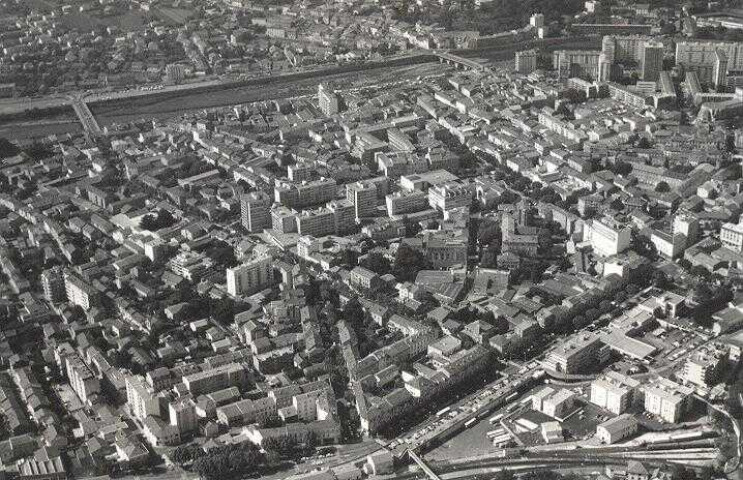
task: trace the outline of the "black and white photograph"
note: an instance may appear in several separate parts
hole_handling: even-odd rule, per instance
[[[743,0],[0,0],[0,480],[743,480]]]

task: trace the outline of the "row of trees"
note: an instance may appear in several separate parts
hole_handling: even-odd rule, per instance
[[[277,465],[284,459],[288,458],[295,459],[301,456],[311,454],[317,446],[317,436],[310,431],[308,434],[298,439],[287,437],[265,439],[262,446],[263,452],[255,445],[250,442],[243,442],[239,444],[214,447],[205,452],[199,445],[187,445],[176,448],[171,455],[171,460],[178,465],[188,468],[206,480],[241,478],[255,474],[263,468]]]
[[[192,464],[191,469],[207,480],[215,480],[235,478],[240,478],[254,473],[265,464],[266,458],[255,445],[249,442],[244,442],[239,444],[212,448],[202,456],[195,459]]]
[[[669,467],[669,472],[674,480],[708,480],[713,477],[713,471],[708,468],[703,468],[699,474],[695,470],[679,464],[674,464]],[[529,472],[518,476],[522,480],[579,480],[585,477],[575,474],[564,474],[554,471],[548,471],[537,471]],[[495,474],[492,480],[515,480],[516,476],[510,471],[504,470]]]
[[[294,459],[312,454],[317,446],[318,442],[317,435],[313,432],[308,432],[300,438],[283,437],[277,438],[268,438],[263,441],[263,448],[268,452],[273,452],[274,456],[277,455],[281,458]]]

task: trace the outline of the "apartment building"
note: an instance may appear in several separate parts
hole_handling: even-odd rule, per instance
[[[144,421],[149,415],[159,416],[160,412],[160,404],[159,399],[155,391],[150,386],[145,383],[143,379],[137,376],[128,376],[125,381],[127,396],[127,404],[130,411],[139,420]]]
[[[726,57],[728,69],[738,71],[743,69],[743,43],[723,41],[693,39],[676,41],[676,65],[683,66],[686,71],[695,72],[702,83],[714,83],[715,77],[715,65],[718,60],[718,51]]]
[[[703,387],[714,385],[720,378],[722,370],[725,366],[729,353],[728,349],[718,345],[712,344],[701,348],[688,358],[685,363],[683,368],[682,377],[685,381],[698,386]]]
[[[722,225],[720,233],[720,239],[724,246],[729,249],[739,253],[743,252],[743,223],[740,222],[736,224],[732,223],[726,223]]]
[[[388,215],[390,216],[416,212],[424,210],[429,206],[428,195],[425,191],[415,190],[411,192],[401,191],[389,194],[385,197],[385,201]]]
[[[65,366],[66,372],[70,385],[83,403],[90,404],[93,396],[100,393],[100,382],[89,368],[77,354],[72,354],[65,357]]]
[[[658,81],[660,77],[660,73],[663,69],[664,47],[662,43],[658,42],[645,42],[641,48],[642,54],[640,59],[641,71],[641,78],[645,81]]]
[[[255,399],[243,399],[220,407],[216,409],[217,422],[230,427],[242,425],[255,422],[261,424],[277,415],[278,410],[275,399],[270,397],[263,397]]]
[[[246,230],[251,233],[259,233],[271,226],[271,217],[270,212],[272,203],[272,199],[266,194],[262,192],[251,192],[240,197],[241,214],[241,223]]]
[[[670,423],[677,423],[691,406],[693,389],[676,383],[668,379],[660,377],[648,385],[644,387],[645,400],[644,405],[646,411],[661,418],[663,420]]]
[[[598,78],[599,70],[599,57],[601,52],[597,50],[557,50],[553,52],[553,68],[557,71],[560,78],[564,78],[577,77],[594,79]]]
[[[556,390],[551,387],[545,387],[532,396],[532,408],[554,418],[563,418],[570,413],[574,406],[575,400],[575,395],[571,390],[565,389]]]
[[[612,444],[634,435],[638,431],[639,423],[632,414],[623,414],[610,419],[600,424],[596,428],[596,436],[603,444]]]
[[[205,394],[233,386],[242,386],[248,380],[248,373],[244,365],[237,363],[229,363],[215,368],[207,369],[203,371],[187,375],[183,377],[183,382],[187,390],[193,395]]]
[[[192,434],[198,430],[198,418],[196,412],[196,407],[192,398],[181,398],[169,404],[169,417],[170,425],[174,426],[178,431],[180,436],[183,437]]]
[[[259,255],[252,258],[240,265],[226,270],[227,288],[228,293],[233,296],[249,295],[268,287],[273,283],[273,261],[270,255]]]
[[[548,353],[544,363],[545,367],[549,368],[558,372],[573,373],[579,373],[599,364],[604,360],[602,350],[604,346],[598,335],[588,334],[569,339],[559,344]]]
[[[431,208],[444,212],[455,208],[468,207],[472,204],[474,191],[471,185],[458,182],[449,182],[431,187],[428,191],[428,200]]]
[[[292,208],[302,208],[328,202],[336,197],[337,189],[336,181],[332,179],[321,178],[314,181],[303,181],[299,183],[283,182],[277,180],[274,190],[274,201],[283,205]]]
[[[90,284],[74,274],[70,272],[66,272],[64,276],[65,290],[68,301],[72,304],[77,305],[86,310],[88,310],[97,304],[99,299],[98,291]]]
[[[321,111],[327,116],[334,115],[340,111],[340,100],[338,95],[334,92],[330,91],[323,85],[318,85],[318,104]]]
[[[639,385],[638,381],[614,371],[609,371],[591,383],[591,388],[590,401],[594,404],[606,409],[617,415],[624,413],[630,406]]]
[[[193,283],[197,283],[203,278],[212,273],[214,269],[214,263],[212,259],[200,253],[189,251],[184,251],[179,253],[169,261],[168,265],[173,272],[178,275]]]
[[[516,52],[515,57],[515,68],[517,72],[527,75],[535,71],[537,67],[537,54],[536,50],[529,50]]]
[[[608,257],[622,252],[629,248],[631,239],[631,228],[608,219],[594,220],[585,223],[583,232],[584,240],[590,243],[595,253],[601,256]]]
[[[43,272],[40,277],[44,294],[44,298],[48,301],[54,303],[63,301],[67,298],[64,274],[63,270],[59,267],[54,267]]]
[[[354,208],[354,213],[357,220],[364,218],[375,216],[377,204],[377,189],[375,185],[364,182],[357,182],[346,185],[346,199],[351,202]]]
[[[364,289],[375,290],[381,287],[383,283],[382,279],[374,272],[362,267],[358,266],[351,270],[349,277],[349,283]]]

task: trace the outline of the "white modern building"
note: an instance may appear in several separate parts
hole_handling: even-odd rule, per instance
[[[227,286],[227,290],[230,295],[239,296],[253,293],[269,286],[273,281],[273,275],[272,258],[268,255],[260,255],[249,260],[241,265],[226,270]]]

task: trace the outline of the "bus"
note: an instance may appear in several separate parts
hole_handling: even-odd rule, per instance
[[[468,428],[472,426],[477,420],[477,418],[472,418],[464,423],[464,428]]]
[[[436,417],[441,417],[446,414],[451,410],[451,406],[444,408],[439,411],[436,413]]]
[[[491,425],[496,423],[497,422],[503,417],[503,413],[501,413],[494,416],[489,419],[489,422]]]

